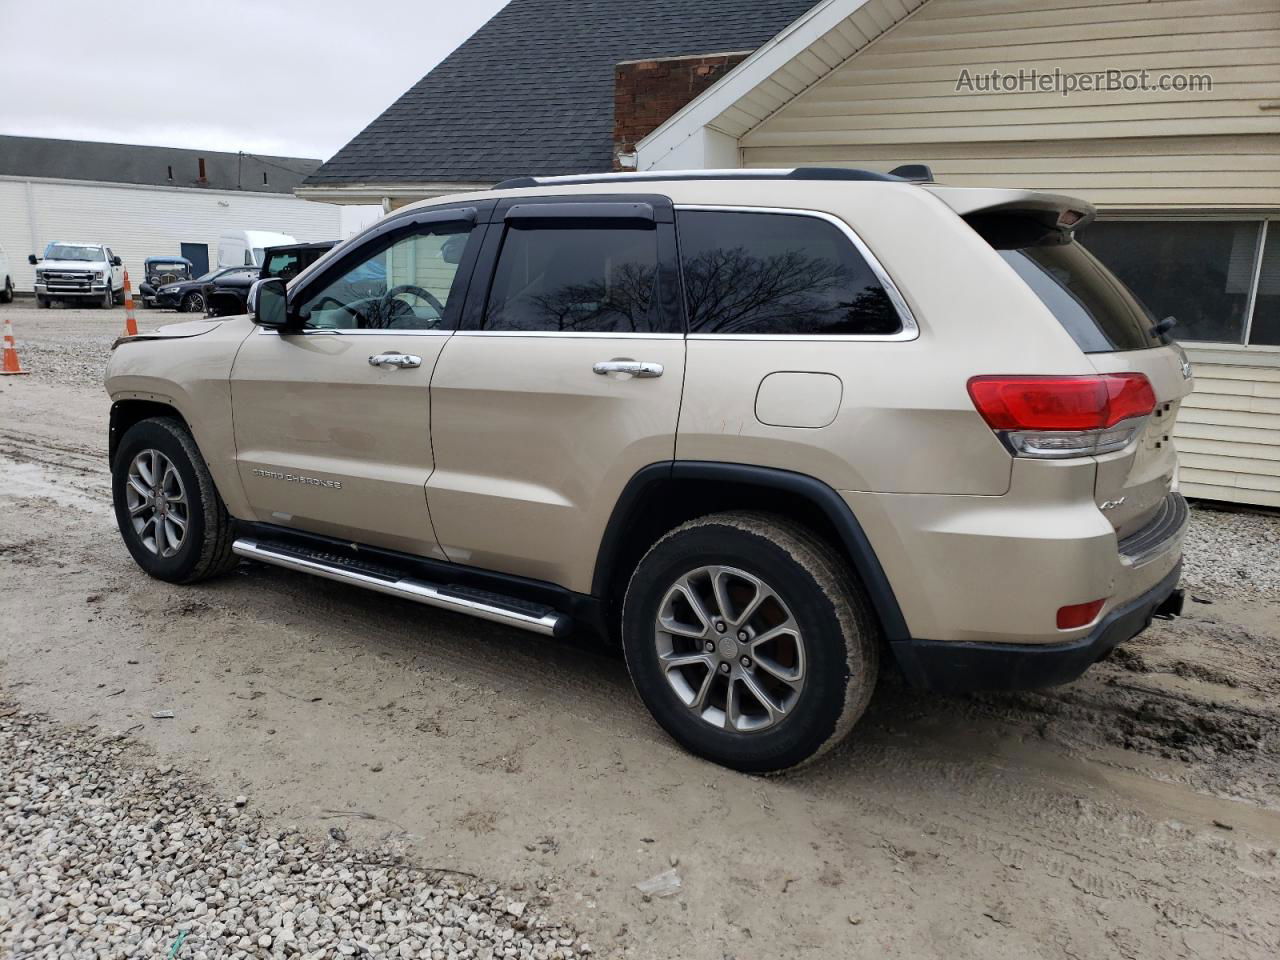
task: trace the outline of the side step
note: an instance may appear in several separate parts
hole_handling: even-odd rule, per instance
[[[434,584],[404,576],[393,568],[307,548],[242,538],[233,543],[233,552],[239,556],[357,586],[394,596],[550,636],[564,636],[569,630],[570,618],[548,606],[469,587]]]

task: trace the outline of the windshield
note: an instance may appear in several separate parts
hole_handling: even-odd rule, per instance
[[[44,259],[78,261],[101,261],[106,259],[101,247],[51,243],[45,249]]]
[[[224,270],[212,270],[197,278],[196,279],[197,282],[204,281],[209,281],[226,271]]]
[[[185,277],[189,276],[189,269],[186,264],[160,261],[152,261],[147,264],[146,268],[149,275],[160,276]]]

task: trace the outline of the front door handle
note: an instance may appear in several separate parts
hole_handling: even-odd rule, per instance
[[[408,368],[416,368],[421,366],[422,358],[419,356],[394,352],[386,352],[368,357],[369,365],[377,367]]]
[[[628,374],[638,378],[654,378],[662,376],[664,369],[662,363],[624,359],[615,359],[607,361],[598,362],[593,365],[593,372],[599,375],[620,374]]]

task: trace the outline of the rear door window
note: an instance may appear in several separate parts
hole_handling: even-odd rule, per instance
[[[557,226],[509,226],[503,240],[480,329],[491,331],[534,332],[627,333],[672,332],[655,296],[658,279],[658,234],[651,223],[630,227],[596,226],[586,219]]]
[[[902,320],[878,276],[844,232],[827,220],[801,214],[707,210],[676,210],[680,255],[691,334],[762,335],[890,335],[902,331]]]

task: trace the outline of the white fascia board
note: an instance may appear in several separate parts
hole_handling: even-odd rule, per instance
[[[685,141],[707,128],[723,136],[729,136],[711,126],[718,116],[779,69],[871,0],[823,0],[750,55],[717,82],[681,109],[637,144],[638,170],[668,168],[667,156],[677,150]],[[721,148],[715,152],[723,158]]]
[[[490,189],[494,183],[437,182],[403,183],[384,184],[370,183],[301,185],[294,189],[294,195],[304,199],[343,204],[379,204],[385,198],[396,199],[411,198],[415,200],[433,198],[452,194],[482,191]]]

